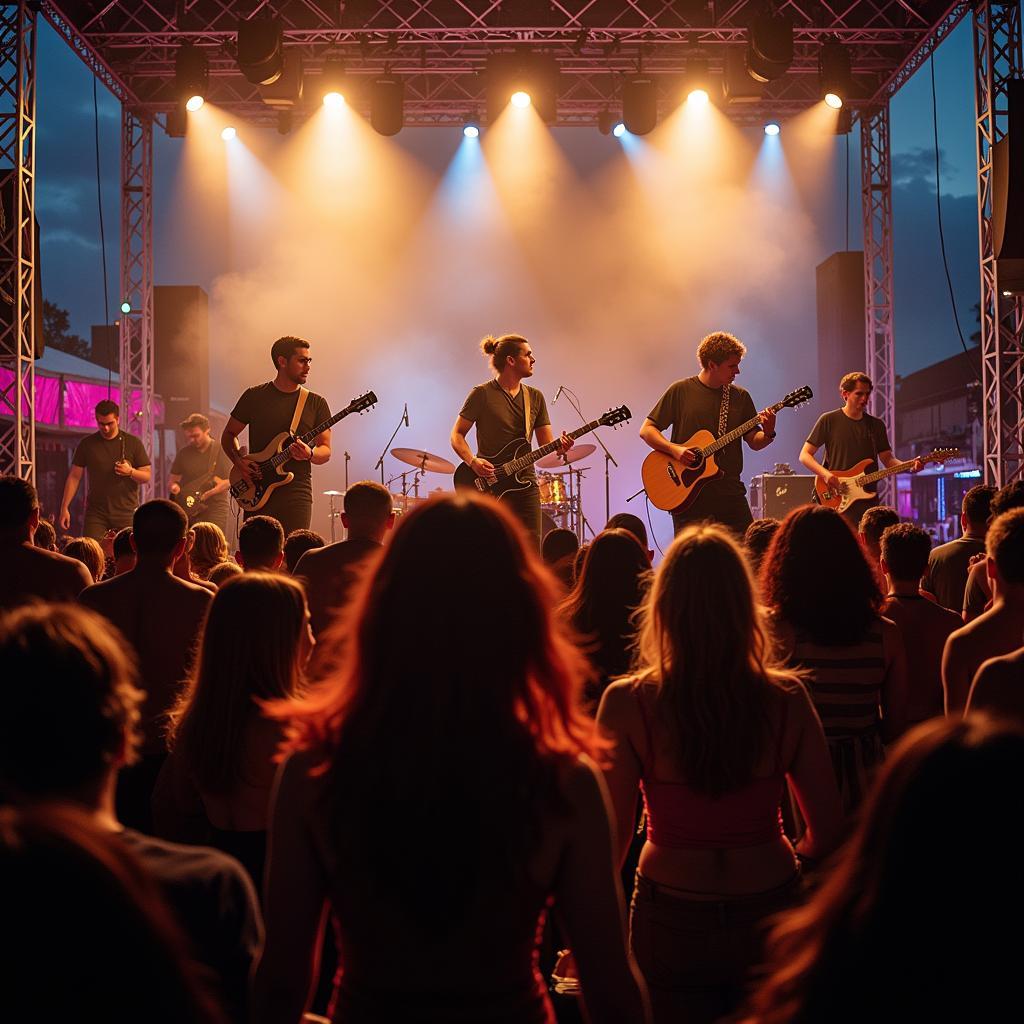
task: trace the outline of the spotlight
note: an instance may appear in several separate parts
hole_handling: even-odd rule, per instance
[[[503,52],[489,55],[484,74],[488,123],[494,123],[510,102],[518,108],[533,107],[542,120],[552,125],[557,119],[557,99],[559,72],[557,61],[549,55],[535,53]]]
[[[204,97],[197,94],[189,97],[185,104],[186,108],[189,112],[195,112],[202,108],[205,102]]]
[[[464,137],[472,139],[478,138],[480,134],[480,127],[474,122],[467,122],[463,128]]]
[[[340,92],[330,91],[324,94],[323,101],[324,106],[333,110],[339,110],[345,107],[346,103],[345,98]]]
[[[603,108],[598,114],[597,119],[597,127],[601,135],[609,135],[616,122],[616,118],[607,108]]]
[[[229,141],[235,139],[237,135],[237,131],[234,127],[229,125],[223,128],[221,132],[221,138],[225,141]]]
[[[612,130],[613,137],[620,138],[624,136],[627,130],[626,125],[619,121]]]
[[[518,90],[511,95],[510,100],[511,104],[517,108],[524,109],[531,105],[531,97],[529,93],[523,90]]]
[[[323,65],[321,77],[321,94],[324,105],[327,109],[337,110],[343,108],[346,104],[345,94],[346,78],[344,64],[337,60],[326,60]]]
[[[710,102],[710,98],[706,89],[702,88],[694,88],[688,93],[686,102],[693,106],[706,106]]]
[[[840,109],[850,94],[852,82],[850,52],[840,41],[832,40],[823,43],[819,51],[819,72],[820,94],[827,104],[834,109]]]
[[[283,34],[280,19],[271,17],[257,17],[249,20],[240,20],[237,35],[237,61],[243,76],[254,85],[271,85],[280,78],[284,69],[283,48]]]
[[[688,60],[684,79],[684,87],[683,92],[688,104],[694,106],[704,106],[708,104],[714,90],[707,59],[702,57],[695,57]]]
[[[769,122],[764,125],[764,133],[768,136],[778,136],[780,133],[780,125],[775,122]]]
[[[178,97],[187,99],[186,108],[191,111],[200,110],[208,87],[208,63],[205,54],[194,45],[186,43],[179,47],[175,56],[175,92]]]
[[[793,23],[790,17],[762,14],[752,18],[745,60],[748,75],[757,82],[766,83],[781,77],[789,68],[793,59]]]
[[[129,301],[125,300],[120,304],[120,309],[123,314],[130,314],[132,307]]]
[[[370,124],[380,134],[386,136],[394,136],[402,129],[404,121],[404,84],[401,78],[390,75],[382,75],[373,80],[370,101]]]
[[[651,76],[637,76],[625,81],[622,90],[622,120],[627,130],[634,135],[646,135],[657,126],[658,107],[657,83]]]

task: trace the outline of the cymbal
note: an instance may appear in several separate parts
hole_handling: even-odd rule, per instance
[[[536,464],[538,468],[547,469],[556,469],[563,468],[570,464],[587,458],[596,451],[596,444],[576,444],[566,453],[554,453],[539,460]]]
[[[407,448],[396,448],[391,450],[391,455],[400,461],[415,467],[421,471],[450,474],[455,472],[455,465],[448,460],[424,451]]]

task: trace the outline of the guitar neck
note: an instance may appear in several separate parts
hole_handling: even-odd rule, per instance
[[[519,472],[545,456],[556,451],[561,446],[558,438],[540,448],[533,450],[527,454],[506,464],[503,468],[511,475]],[[599,427],[601,420],[594,420],[567,434],[573,440]]]
[[[889,467],[885,468],[857,477],[855,482],[860,485],[869,484],[898,473],[908,471],[916,460],[912,459],[906,461],[897,463]]]
[[[703,448],[702,452],[705,457],[712,454],[741,437],[760,423],[760,413],[723,435],[714,442]],[[769,412],[774,413],[780,410],[784,403],[780,402],[773,406],[769,407]]]
[[[324,431],[328,429],[352,412],[351,407],[347,407],[327,420],[313,428],[303,435],[299,435],[296,439],[307,445]],[[270,461],[276,467],[291,457],[286,449],[272,457]]]

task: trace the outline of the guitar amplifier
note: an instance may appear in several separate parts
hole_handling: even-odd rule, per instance
[[[813,501],[815,475],[763,473],[753,478],[751,482],[751,506],[757,518],[771,518],[782,519],[794,509]]]

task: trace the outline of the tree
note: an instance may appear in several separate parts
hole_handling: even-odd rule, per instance
[[[43,319],[43,333],[45,345],[67,352],[73,355],[88,359],[92,348],[83,338],[70,332],[69,312],[44,298],[42,315]]]

